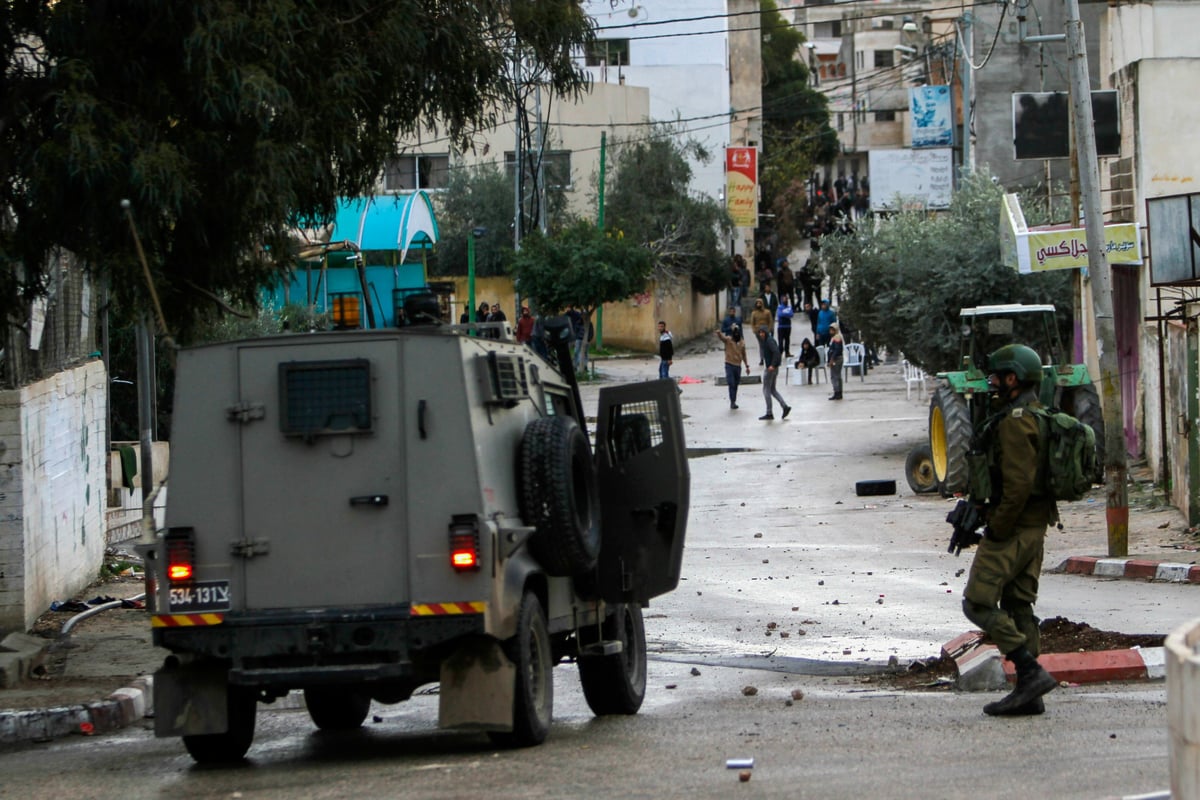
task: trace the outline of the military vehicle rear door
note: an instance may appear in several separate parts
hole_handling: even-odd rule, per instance
[[[401,386],[397,343],[393,338],[366,338],[301,347],[249,346],[239,350],[239,397],[247,412],[241,426],[242,532],[231,544],[235,577],[240,570],[247,609],[322,607],[404,602],[408,600],[403,462],[401,448]]]
[[[601,389],[599,399],[595,455],[601,503],[602,541],[598,567],[601,597],[610,602],[643,602],[674,589],[679,582],[688,510],[690,481],[677,385],[672,381],[660,380]]]

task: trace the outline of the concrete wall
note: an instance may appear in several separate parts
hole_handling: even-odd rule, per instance
[[[1200,50],[1193,38],[1178,35],[1200,24],[1200,6],[1183,0],[1157,0],[1147,3],[1108,8],[1102,47],[1104,71],[1121,94],[1122,158],[1132,158],[1134,191],[1133,214],[1138,222],[1145,225],[1145,201],[1150,198],[1200,192],[1200,155],[1182,132],[1200,129],[1200,108],[1193,102],[1180,102],[1181,87],[1195,86],[1200,79]],[[1139,404],[1145,455],[1157,481],[1170,486],[1170,500],[1191,520],[1200,519],[1199,499],[1189,496],[1188,430],[1188,394],[1197,390],[1186,382],[1195,346],[1196,329],[1174,321],[1164,323],[1161,339],[1157,322],[1145,322],[1139,342],[1139,362],[1146,367],[1140,376]],[[1196,287],[1152,287],[1150,277],[1154,242],[1150,242],[1149,256],[1141,274],[1142,317],[1159,315],[1196,296]],[[1160,349],[1164,374],[1158,372]],[[1194,314],[1195,304],[1186,307]]]
[[[987,57],[987,64],[974,72],[974,161],[979,168],[985,166],[1007,187],[1031,186],[1045,180],[1045,164],[1050,163],[1053,182],[1060,182],[1065,190],[1069,182],[1069,164],[1067,159],[1044,161],[1018,161],[1014,159],[1011,94],[1015,92],[1064,91],[1069,87],[1065,41],[1021,45],[1016,17],[1010,7],[996,39],[1002,6],[976,4],[972,28],[973,60],[978,65]],[[1111,88],[1101,77],[1100,56],[1101,18],[1105,10],[1100,4],[1081,4],[1080,16],[1084,24],[1092,89]],[[1065,11],[1061,2],[1037,2],[1037,15],[1029,14],[1027,35],[1062,34],[1065,30]]]
[[[715,199],[720,197],[725,183],[723,153],[730,140],[729,125],[718,124],[722,115],[728,115],[731,107],[728,27],[747,27],[742,18],[723,19],[730,4],[722,0],[620,0],[614,5],[607,0],[589,0],[584,9],[597,20],[599,38],[630,38],[630,65],[618,68],[587,67],[596,83],[624,81],[627,85],[648,87],[651,119],[662,121],[686,120],[683,125],[714,157],[707,163],[692,161],[693,177],[691,188]],[[634,23],[656,23],[648,27],[612,27]],[[636,8],[635,17],[628,13]]]
[[[106,480],[104,427],[107,413],[106,376],[102,362],[96,360],[20,389],[0,392],[0,628],[26,630],[54,599],[64,599],[84,589],[96,576],[101,565],[105,546],[104,516]]]

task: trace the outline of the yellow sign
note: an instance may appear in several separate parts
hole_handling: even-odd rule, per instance
[[[1015,194],[1007,194],[1001,208],[1001,253],[1003,262],[1023,274],[1060,269],[1087,268],[1086,230],[1079,228],[1027,227]],[[1142,264],[1139,227],[1136,223],[1104,225],[1105,254],[1110,264]]]

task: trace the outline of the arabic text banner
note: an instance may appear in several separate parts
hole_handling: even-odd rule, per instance
[[[726,195],[727,209],[736,227],[756,227],[758,223],[757,150],[752,147],[727,147],[726,152],[726,174],[727,178]]]
[[[1032,230],[1019,238],[1025,240],[1018,247],[1018,270],[1025,274],[1042,271],[1087,267],[1086,232],[1082,229],[1063,229],[1047,231]],[[1140,236],[1137,223],[1105,225],[1104,230],[1107,261],[1114,264],[1141,264]]]

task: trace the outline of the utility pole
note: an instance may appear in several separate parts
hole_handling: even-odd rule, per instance
[[[973,172],[974,167],[971,146],[971,127],[973,66],[971,50],[972,24],[973,15],[969,12],[965,12],[963,16],[963,36],[961,44],[963,57],[962,77],[963,151],[963,170],[967,173]]]
[[[1099,355],[1100,377],[1099,384],[1104,423],[1106,506],[1108,555],[1114,558],[1128,555],[1128,518],[1127,471],[1112,294],[1112,279],[1106,256],[1102,214],[1100,203],[1099,174],[1095,139],[1087,56],[1078,0],[1064,0],[1067,18],[1066,29],[1070,91],[1076,125],[1074,131],[1083,204],[1089,274],[1093,285],[1092,295]]]

